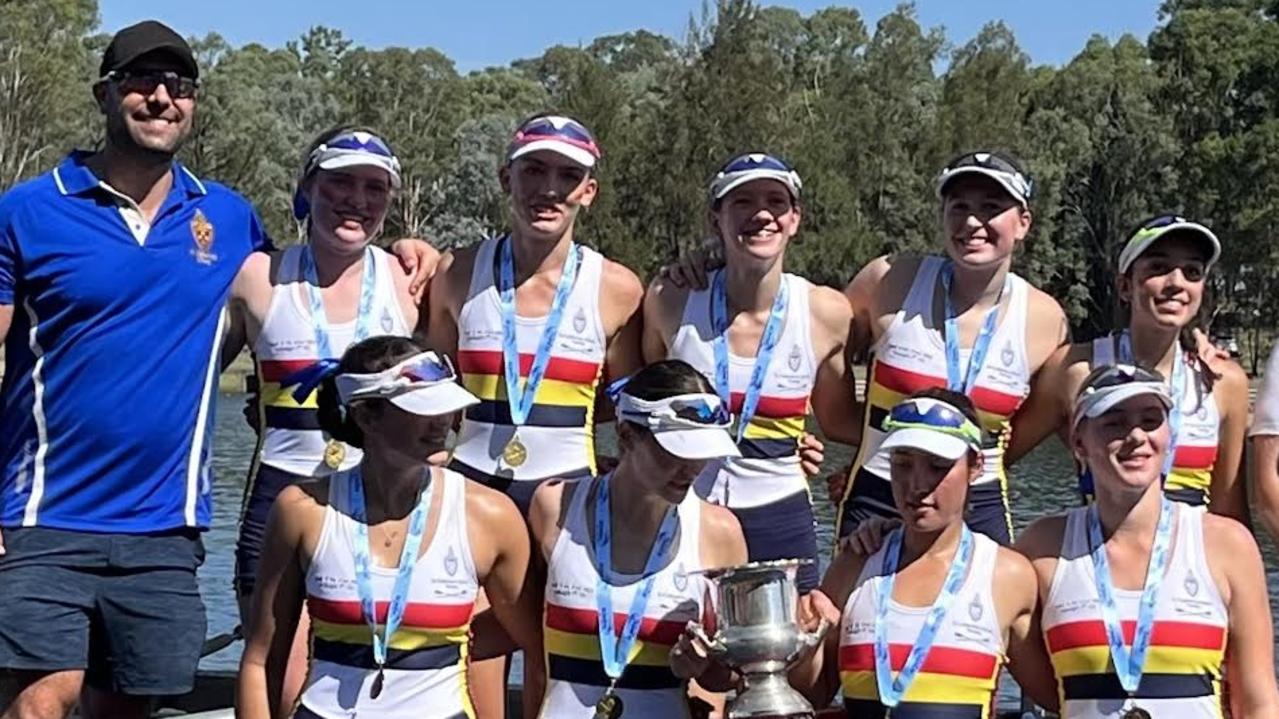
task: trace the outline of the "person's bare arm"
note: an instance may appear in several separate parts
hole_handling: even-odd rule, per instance
[[[861,419],[862,409],[857,399],[852,367],[847,358],[847,348],[853,325],[853,312],[846,297],[833,289],[813,286],[810,297],[813,319],[814,347],[818,354],[818,365],[814,388],[810,400],[817,422],[828,439],[855,446],[861,442]]]
[[[644,288],[637,275],[621,264],[605,260],[601,285],[601,317],[606,334],[605,364],[600,385],[605,387],[616,379],[629,376],[644,366],[644,358],[642,349],[643,333],[643,311]],[[612,421],[614,412],[612,404],[605,392],[597,392],[595,418],[596,424]]]
[[[526,594],[530,601],[519,604],[519,610],[527,615],[526,621],[541,622],[544,602],[548,563],[566,517],[573,491],[585,491],[587,484],[551,480],[538,487],[531,501],[528,517],[528,528],[532,538]],[[546,679],[544,654],[539,650],[538,656],[531,660],[526,651],[523,690],[523,716],[537,717],[544,697]],[[541,641],[541,629],[539,625],[538,632]]]
[[[254,302],[262,303],[258,295],[265,295],[268,306],[271,289],[271,255],[265,252],[253,252],[244,261],[233,280],[226,308],[228,315],[221,348],[221,367],[223,371],[233,363],[245,346],[256,339],[258,323],[251,318]]]
[[[1273,541],[1279,542],[1279,434],[1260,434],[1251,437],[1251,481],[1252,505],[1263,526]]]
[[[244,719],[272,719],[285,716],[293,708],[275,706],[277,698],[281,697],[285,671],[304,599],[303,538],[308,516],[315,508],[315,500],[301,486],[293,485],[284,489],[273,504],[268,521],[256,588],[252,602],[251,619],[241,660],[237,688],[237,717]]]
[[[1058,702],[1057,688],[1054,670],[1049,657],[1042,632],[1037,575],[1029,559],[1014,550],[1000,547],[998,553],[994,581],[996,603],[1001,606],[1001,612],[1010,617],[1007,638],[1007,653],[1010,661],[1009,668],[1024,693],[1042,707],[1056,709]]]
[[[458,318],[469,284],[475,256],[474,248],[446,252],[441,259],[436,272],[424,297],[423,305],[419,306],[418,323],[415,335],[424,339],[430,349],[456,357],[458,346]]]
[[[789,673],[789,682],[807,698],[814,707],[821,708],[828,706],[839,688],[840,615],[855,587],[866,557],[848,552],[839,552],[831,563],[818,590],[800,598],[799,621],[803,630],[811,632],[817,629],[822,619],[826,619],[831,625],[822,646],[798,662]]]
[[[390,252],[397,257],[403,270],[412,276],[410,284],[410,294],[425,297],[427,286],[437,270],[441,255],[433,246],[423,239],[415,238],[404,238],[394,242],[390,247]]]
[[[1037,587],[1038,599],[1029,627],[1025,629],[1024,637],[1014,646],[1014,636],[1010,636],[1009,655],[1013,665],[1009,667],[1015,676],[1024,675],[1032,698],[1041,706],[1051,711],[1058,711],[1059,705],[1055,672],[1050,663],[1043,665],[1048,650],[1044,644],[1041,620],[1043,607],[1055,573],[1066,523],[1066,515],[1055,515],[1037,520],[1017,537],[1013,549],[1028,559],[1033,569]],[[1036,640],[1041,646],[1033,645]]]
[[[1217,398],[1221,418],[1218,440],[1218,454],[1213,468],[1209,491],[1210,511],[1216,514],[1233,518],[1250,528],[1251,522],[1248,508],[1246,483],[1241,478],[1244,440],[1248,428],[1249,414],[1248,379],[1238,363],[1227,360],[1217,360],[1213,370],[1220,378],[1214,386],[1213,395]]]
[[[4,345],[9,331],[12,325],[12,320],[14,313],[14,306],[11,304],[0,304],[0,348]]]
[[[1069,402],[1066,398],[1070,390],[1066,385],[1067,368],[1072,364],[1076,351],[1069,344],[1060,348],[1047,359],[1032,378],[1030,392],[1025,401],[1012,417],[1009,445],[1005,455],[1005,463],[1010,466],[1068,423]]]
[[[1226,657],[1227,682],[1230,687],[1231,715],[1261,719],[1279,719],[1279,689],[1276,685],[1274,667],[1273,626],[1262,558],[1256,543],[1248,529],[1231,518],[1206,514],[1203,521],[1205,551],[1214,580],[1218,584],[1229,615]]]
[[[747,548],[740,524],[735,515],[726,508],[703,502],[701,506],[701,559],[704,567],[714,568],[738,566],[748,561]],[[718,694],[732,689],[735,683],[731,669],[711,656],[710,648],[693,631],[685,630],[670,655],[671,669],[677,677],[693,680],[701,689]]]
[[[643,307],[643,356],[646,363],[656,362],[667,358],[671,342],[682,319],[682,313],[688,294],[687,290],[677,286],[665,277],[659,277],[650,284],[644,298]]]

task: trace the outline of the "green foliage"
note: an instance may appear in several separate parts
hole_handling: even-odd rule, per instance
[[[922,27],[911,4],[903,4],[868,28],[856,8],[831,7],[808,14],[745,0],[709,0],[679,41],[642,30],[600,37],[582,47],[551,46],[539,56],[462,75],[450,59],[432,48],[361,48],[335,28],[315,27],[283,48],[233,47],[215,34],[194,40],[204,77],[195,131],[183,157],[197,172],[225,182],[252,198],[279,243],[297,239],[289,205],[302,150],[316,133],[340,123],[371,126],[389,139],[405,163],[405,185],[388,224],[388,236],[422,235],[445,247],[463,246],[502,230],[507,205],[497,178],[509,134],[520,118],[549,109],[577,116],[595,130],[604,149],[598,201],[582,219],[581,238],[646,276],[682,251],[708,241],[706,181],[725,158],[762,149],[792,160],[805,179],[803,233],[788,257],[789,269],[839,287],[877,253],[935,249],[938,233],[935,173],[955,153],[985,147],[1020,156],[1036,180],[1035,227],[1017,259],[1017,270],[1062,301],[1081,337],[1109,329],[1116,311],[1114,257],[1131,228],[1147,215],[1176,210],[1211,223],[1226,249],[1214,279],[1213,323],[1258,352],[1263,328],[1279,309],[1279,24],[1276,0],[1166,0],[1150,40],[1093,38],[1063,67],[1035,66],[1008,27],[995,21],[952,50],[941,29]],[[0,5],[0,188],[42,171],[72,146],[93,146],[103,130],[89,91],[106,38],[98,33],[95,0],[1,0]]]

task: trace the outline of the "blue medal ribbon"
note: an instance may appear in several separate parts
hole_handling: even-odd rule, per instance
[[[874,645],[875,674],[880,702],[889,709],[897,706],[921,669],[935,641],[942,620],[948,612],[966,576],[972,558],[974,541],[970,530],[965,523],[962,528],[958,547],[938,596],[929,611],[901,670],[894,678],[888,636],[888,611],[897,572],[903,533],[901,529],[895,530],[887,536],[884,561],[885,575],[880,585],[877,600]]]
[[[947,366],[947,388],[952,391],[968,394],[977,381],[993,338],[1002,297],[1009,291],[1011,283],[1011,274],[1006,274],[1000,293],[991,309],[987,311],[974,343],[965,375],[961,378],[960,361],[959,332],[957,317],[951,297],[951,289],[954,272],[953,262],[947,261],[941,270],[940,277],[943,289],[945,314],[944,326],[945,330],[944,335]]]
[[[1173,367],[1169,387],[1173,404],[1168,413],[1170,432],[1169,445],[1163,462],[1163,477],[1165,481],[1172,471],[1183,418],[1181,408],[1186,391],[1185,382],[1186,362],[1179,347],[1173,359]],[[1126,330],[1119,335],[1117,356],[1119,361],[1126,364],[1135,364],[1130,333]]]
[[[371,556],[362,472],[358,466],[348,474],[348,487],[350,510],[355,527],[354,565],[362,616],[370,628],[374,660],[377,666],[378,676],[373,688],[373,698],[380,692],[382,670],[386,662],[388,645],[402,621],[405,613],[412,576],[418,559],[418,553],[425,531],[431,484],[429,470],[416,507],[411,514],[382,633],[379,635],[376,607],[371,578]]]
[[[520,360],[516,334],[515,273],[511,235],[507,235],[501,240],[499,282],[499,292],[502,315],[504,374],[512,423],[517,426],[524,425],[531,411],[537,390],[546,372],[568,298],[573,287],[580,260],[580,249],[575,243],[570,245],[547,319],[529,373],[522,389],[520,385]]]
[[[599,618],[598,627],[603,665],[606,673],[614,683],[620,678],[628,662],[630,652],[636,641],[657,573],[670,549],[676,534],[678,516],[675,507],[669,509],[660,526],[645,564],[644,575],[632,600],[620,637],[615,632],[612,590],[607,578],[612,575],[611,526],[609,487],[612,477],[611,473],[599,479],[596,493],[594,549],[598,571],[596,595]]]
[[[1153,631],[1155,607],[1167,566],[1174,505],[1162,495],[1160,514],[1139,607],[1131,650],[1127,647],[1115,597],[1098,509],[1095,504],[1087,509],[1087,518],[1095,580],[1112,661],[1123,689],[1130,695],[1136,692],[1140,683]]]
[[[746,428],[756,412],[767,372],[776,346],[780,338],[788,302],[788,282],[783,274],[762,334],[757,354],[748,385],[745,390],[742,408],[738,415],[735,441],[741,443]],[[726,270],[720,270],[713,279],[711,291],[711,307],[716,390],[726,405],[731,408],[731,388],[729,380],[729,355],[727,336],[730,324],[726,287]]]
[[[300,262],[306,285],[315,337],[317,360],[337,358],[330,341],[327,318],[319,285],[318,273],[312,248],[308,245],[303,248],[300,254]],[[374,296],[376,287],[375,276],[375,259],[372,247],[366,247],[364,257],[364,266],[353,343],[368,338],[371,332]]]

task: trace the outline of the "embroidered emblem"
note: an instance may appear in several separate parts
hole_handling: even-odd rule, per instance
[[[190,224],[191,231],[195,247],[191,253],[200,264],[211,265],[219,258],[211,252],[215,237],[215,230],[212,224],[200,209],[196,209]]]

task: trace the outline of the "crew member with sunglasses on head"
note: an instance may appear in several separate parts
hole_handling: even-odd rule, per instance
[[[432,282],[424,332],[435,350],[456,354],[464,385],[481,400],[465,412],[451,466],[469,478],[508,493],[524,513],[538,484],[548,479],[594,475],[596,469],[594,424],[608,415],[597,413],[597,404],[608,406],[596,390],[606,378],[625,376],[641,364],[639,312],[644,287],[632,271],[577,242],[577,216],[592,203],[599,189],[595,170],[602,153],[592,133],[576,119],[555,115],[538,115],[520,124],[510,143],[499,177],[508,202],[510,229],[507,233],[445,255]],[[491,662],[472,664],[477,705],[487,716],[501,716],[504,699],[498,667]]]
[[[800,599],[799,622],[812,632],[824,618],[832,627],[824,646],[792,670],[790,680],[818,707],[826,706],[840,687],[848,717],[910,716],[919,719],[991,716],[1001,668],[1008,660],[1014,676],[1043,706],[1056,706],[1053,676],[1035,619],[1038,587],[1034,570],[1025,557],[970,529],[963,519],[971,483],[982,475],[984,439],[972,401],[963,394],[940,388],[919,391],[892,407],[884,423],[885,437],[879,448],[889,459],[895,505],[903,520],[869,556],[853,552],[838,553],[825,576],[820,589]]]
[[[1248,378],[1235,361],[1213,355],[1207,361],[1200,357],[1197,339],[1192,333],[1201,314],[1208,273],[1222,252],[1219,240],[1206,226],[1175,215],[1165,215],[1143,223],[1129,238],[1118,257],[1118,293],[1124,315],[1119,330],[1093,340],[1061,348],[1044,366],[1025,405],[1014,419],[1008,462],[1016,461],[1055,430],[1067,436],[1072,401],[1083,379],[1093,368],[1120,363],[1141,363],[1157,369],[1169,380],[1173,405],[1170,421],[1172,449],[1167,453],[1164,484],[1168,497],[1248,523],[1245,483],[1238,481],[1248,420]],[[1086,497],[1093,495],[1092,480],[1086,471],[1080,475],[1080,492]]]
[[[1063,719],[1179,717],[1186,718],[1234,716],[1261,719],[1279,718],[1279,692],[1276,688],[1272,622],[1261,556],[1251,533],[1237,522],[1170,499],[1162,488],[1166,456],[1171,450],[1174,401],[1164,377],[1154,370],[1124,364],[1099,367],[1083,379],[1072,409],[1071,450],[1093,476],[1095,503],[1034,522],[1018,539],[1018,549],[1033,561],[1042,599],[1042,627],[1058,685]]]
[[[651,361],[668,357],[686,360],[714,382],[716,390],[737,417],[735,436],[741,455],[710,464],[696,485],[699,496],[732,510],[742,524],[752,562],[796,557],[815,560],[799,569],[798,586],[802,593],[817,587],[815,519],[798,450],[810,405],[827,438],[855,445],[861,437],[853,379],[844,355],[852,319],[847,302],[837,290],[813,285],[803,278],[783,271],[785,251],[799,231],[802,214],[800,175],[784,161],[764,153],[749,153],[732,158],[716,173],[709,187],[710,221],[723,249],[724,267],[710,273],[707,290],[687,290],[659,277],[645,298],[644,356]]]
[[[936,181],[941,207],[943,252],[941,256],[877,258],[862,269],[845,290],[854,310],[855,336],[869,338],[872,357],[868,378],[863,441],[851,470],[851,481],[839,475],[832,480],[832,495],[842,497],[838,535],[844,537],[868,516],[895,516],[888,460],[878,452],[888,411],[904,396],[928,387],[943,387],[966,394],[973,401],[987,435],[982,473],[969,492],[968,526],[1006,545],[1013,536],[1004,456],[1012,418],[1025,399],[1033,377],[1069,335],[1066,318],[1058,302],[1010,271],[1014,252],[1031,230],[1032,181],[1012,159],[992,151],[963,154],[948,164]]]
[[[318,479],[284,487],[271,510],[238,685],[236,716],[251,719],[291,716],[301,719],[354,716],[399,719],[430,717],[456,719],[477,717],[467,685],[471,608],[482,586],[501,625],[538,664],[541,648],[534,595],[522,594],[530,559],[529,535],[514,504],[505,496],[426,460],[444,450],[457,413],[479,401],[460,386],[450,361],[404,337],[377,336],[351,345],[329,375],[309,377],[305,392],[321,381],[318,415],[326,433],[364,451],[358,464]],[[306,684],[296,707],[276,704],[302,606],[310,613],[312,642]]]
[[[537,559],[545,566],[534,575],[543,579],[545,607],[528,620],[542,620],[548,685],[539,716],[549,718],[616,719],[620,716],[659,719],[691,716],[686,683],[695,679],[704,690],[723,691],[731,686],[728,671],[705,660],[709,650],[686,632],[687,623],[709,621],[711,587],[701,570],[743,564],[748,557],[741,529],[732,512],[700,500],[691,486],[708,461],[739,454],[728,431],[732,422],[725,404],[696,369],[679,359],[653,363],[611,390],[615,392],[620,452],[618,467],[598,478],[545,484],[535,493],[529,516]]]
[[[289,484],[355,467],[361,452],[324,433],[320,426],[315,394],[296,391],[315,373],[325,371],[351,345],[373,335],[409,335],[416,326],[419,300],[410,290],[410,276],[391,255],[373,244],[382,230],[394,192],[401,182],[401,165],[385,141],[368,131],[342,126],[321,134],[307,147],[300,165],[294,202],[295,217],[305,224],[306,242],[277,252],[251,254],[237,273],[228,304],[230,323],[222,354],[232,359],[246,343],[252,348],[258,376],[261,438],[247,484],[236,551],[235,584],[242,622],[247,626],[249,599],[253,591],[268,513],[278,493]],[[306,665],[307,620],[303,613],[281,704],[290,707],[302,684]]]

